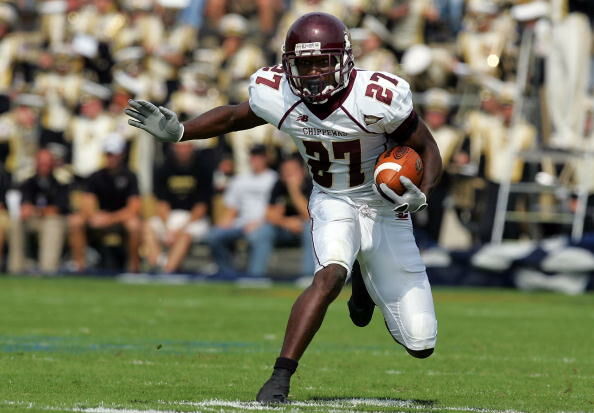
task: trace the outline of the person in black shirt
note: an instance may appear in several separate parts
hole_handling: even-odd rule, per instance
[[[265,274],[270,255],[275,244],[287,244],[300,243],[302,248],[302,254],[301,276],[313,276],[314,270],[313,250],[310,221],[308,209],[308,202],[312,187],[311,179],[307,175],[302,161],[299,156],[290,156],[283,161],[280,167],[280,177],[273,187],[266,213],[266,224],[257,229],[254,235],[254,261],[260,264],[252,267],[253,275],[260,276]]]
[[[201,241],[210,229],[207,215],[213,192],[212,177],[212,169],[207,167],[207,163],[199,159],[200,152],[195,152],[195,147],[191,142],[177,144],[172,146],[172,154],[161,167],[157,169],[154,178],[154,191],[158,201],[156,209],[157,214],[150,219],[145,226],[144,238],[148,261],[151,267],[162,266],[163,272],[173,272],[177,270],[186,256],[192,241]],[[161,254],[163,245],[170,249],[166,258]]]
[[[86,266],[85,254],[87,243],[86,231],[90,229],[90,235],[99,241],[101,247],[118,246],[123,243],[121,235],[126,236],[126,243],[128,270],[136,273],[139,269],[139,248],[141,225],[140,213],[141,205],[137,178],[135,174],[126,167],[123,161],[123,155],[125,144],[123,138],[116,134],[110,134],[104,139],[105,167],[94,173],[87,179],[85,191],[81,197],[80,211],[70,217],[70,241],[73,259],[77,270],[83,270]]]
[[[28,234],[36,234],[38,238],[38,254],[39,268],[41,272],[52,273],[58,271],[66,230],[66,215],[69,209],[69,190],[68,186],[58,181],[54,174],[54,161],[52,153],[46,149],[41,149],[36,154],[36,174],[23,182],[20,188],[21,196],[20,217],[11,223],[11,258],[10,271],[19,272],[24,269],[25,241],[28,237],[23,237],[23,231]]]

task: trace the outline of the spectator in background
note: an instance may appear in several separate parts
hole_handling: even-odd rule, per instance
[[[226,14],[231,13],[237,13],[247,17],[253,17],[252,21],[257,19],[257,23],[254,21],[251,22],[258,27],[263,37],[268,38],[272,35],[276,26],[276,21],[283,7],[283,0],[235,0],[231,1],[227,0],[211,0],[207,2],[207,17],[217,22]]]
[[[390,33],[382,22],[372,16],[366,16],[363,20],[361,29],[353,32],[353,43],[358,45],[356,57],[358,66],[367,70],[374,70],[396,73],[398,69],[397,60],[393,52],[384,46],[390,43]]]
[[[537,132],[535,126],[520,118],[513,122],[514,105],[517,97],[515,84],[511,82],[504,82],[497,92],[498,112],[483,132],[484,137],[485,174],[486,186],[483,196],[483,213],[480,222],[479,234],[481,242],[488,243],[491,239],[499,189],[500,184],[506,180],[509,173],[511,183],[520,182],[525,175],[525,163],[519,159],[510,164],[509,151],[524,151],[533,147],[536,142]],[[509,222],[505,225],[504,239],[517,239],[520,234],[520,226],[516,223]],[[512,193],[509,199],[510,210],[522,198],[522,194]]]
[[[100,169],[102,158],[102,146],[104,137],[112,130],[113,124],[108,114],[104,112],[104,101],[108,100],[111,94],[110,89],[95,82],[86,82],[82,87],[80,99],[80,114],[74,117],[71,121],[69,127],[65,133],[66,140],[71,143],[72,163],[73,171],[76,176],[80,178],[87,178],[93,173]]]
[[[224,94],[228,96],[231,103],[241,102],[245,99],[247,87],[251,74],[259,68],[266,65],[265,57],[261,48],[251,43],[248,38],[249,30],[248,22],[243,16],[236,14],[227,14],[220,20],[219,29],[222,40],[219,55],[221,70],[219,73],[218,87]]]
[[[257,276],[264,276],[272,249],[277,244],[301,244],[303,255],[300,275],[312,277],[314,273],[314,262],[310,220],[308,209],[308,203],[313,184],[306,171],[301,157],[297,155],[286,158],[280,166],[280,177],[275,184],[272,190],[268,206],[266,210],[266,223],[254,231],[253,239],[257,240],[253,244],[254,251],[252,257],[251,274]]]
[[[64,243],[66,223],[66,215],[69,208],[69,191],[68,186],[58,181],[54,174],[54,161],[52,153],[46,149],[40,149],[36,155],[36,173],[24,182],[20,189],[22,194],[20,212],[20,217],[12,220],[10,233],[11,259],[11,272],[20,272],[25,270],[25,259],[28,235],[35,234],[38,240],[37,244],[38,266],[40,271],[46,273],[54,273],[58,270]]]
[[[443,219],[446,207],[445,203],[452,186],[451,166],[454,156],[462,146],[462,132],[449,125],[448,120],[452,105],[450,94],[443,89],[433,88],[424,93],[423,117],[439,148],[444,168],[440,183],[432,193],[432,202],[425,210],[414,216],[417,234],[417,241],[420,248],[433,247],[439,242],[441,233]]]
[[[70,241],[75,268],[79,271],[86,268],[87,228],[94,241],[99,241],[102,247],[123,247],[123,240],[126,239],[127,261],[128,270],[135,272],[139,270],[139,248],[141,225],[140,215],[141,203],[136,175],[125,166],[123,159],[123,154],[125,147],[125,141],[119,135],[111,134],[104,138],[103,149],[106,160],[106,166],[90,176],[86,183],[86,190],[81,197],[80,212],[70,217]],[[103,259],[109,260],[104,250]]]
[[[412,46],[424,43],[424,39],[425,25],[427,21],[432,22],[436,21],[439,17],[439,13],[432,0],[406,0],[401,2],[394,2],[393,6],[386,12],[392,23],[392,44],[399,58],[401,57],[403,52]]]
[[[10,186],[10,178],[9,174],[5,171],[3,163],[0,162],[0,272],[3,268],[4,262],[4,242],[6,233],[9,227],[9,220],[6,205],[6,193]]]
[[[464,0],[435,0],[435,4],[438,11],[440,22],[445,25],[446,31],[443,35],[445,36],[443,40],[450,40],[456,36],[461,29],[464,11]]]
[[[120,2],[113,0],[97,0],[90,2],[83,2],[83,6],[75,13],[68,14],[68,25],[69,35],[73,36],[73,44],[86,58],[86,67],[94,72],[94,76],[100,84],[109,84],[112,79],[112,67],[113,63],[112,52],[112,45],[121,35],[128,22],[125,14],[119,10]]]
[[[234,271],[231,248],[238,239],[247,239],[250,249],[250,253],[247,271],[251,274],[255,269],[256,273],[260,264],[256,262],[257,257],[254,256],[255,244],[258,240],[255,236],[257,230],[265,221],[265,213],[271,190],[277,178],[277,173],[269,169],[267,162],[266,147],[262,145],[256,145],[250,149],[250,172],[235,176],[231,181],[224,195],[224,201],[226,209],[218,225],[210,231],[207,241],[210,246],[215,261],[221,271]]]
[[[35,172],[35,157],[40,145],[41,128],[39,123],[40,119],[40,110],[44,105],[44,101],[40,96],[26,93],[22,93],[15,96],[11,102],[13,107],[10,112],[0,116],[0,155],[5,161],[6,170],[11,173],[13,181],[18,184],[22,183]]]
[[[148,261],[151,267],[161,266],[164,272],[173,272],[178,270],[191,245],[192,241],[201,241],[206,235],[209,229],[208,212],[213,193],[212,184],[212,171],[205,162],[201,162],[193,144],[186,142],[171,146],[172,154],[162,166],[155,171],[154,182],[155,194],[158,200],[156,214],[145,225],[144,238]],[[162,256],[162,248],[163,244],[170,249],[167,256]]]
[[[19,59],[19,44],[21,41],[18,34],[13,31],[15,25],[18,21],[18,12],[13,5],[3,1],[0,5],[0,114],[8,111],[10,106],[9,99],[15,67]]]
[[[467,5],[465,27],[459,34],[457,40],[457,46],[460,54],[464,61],[474,73],[492,76],[499,78],[502,74],[502,67],[501,63],[504,58],[509,41],[515,34],[513,22],[508,14],[499,14],[499,6],[497,2],[490,0],[470,0]]]

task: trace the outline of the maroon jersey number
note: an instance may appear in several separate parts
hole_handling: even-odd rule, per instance
[[[262,77],[258,76],[256,79],[256,84],[263,84],[272,88],[278,91],[282,77],[281,75],[276,75],[275,73],[272,80]]]
[[[304,141],[304,145],[306,150],[306,154],[315,158],[307,160],[314,181],[323,187],[330,188],[333,183],[333,177],[329,170],[331,165],[329,152],[323,144],[319,141]],[[364,182],[364,175],[361,169],[361,148],[359,139],[350,141],[336,141],[332,143],[333,159],[349,159],[349,186],[352,187],[360,185]]]
[[[275,74],[271,80],[264,77],[258,76],[256,79],[256,84],[263,84],[272,88],[278,91],[282,77],[280,74]],[[284,71],[280,65],[270,67],[266,67],[261,70],[265,71],[269,71],[282,74]]]
[[[332,145],[335,159],[345,159],[348,155],[349,161],[349,186],[352,187],[360,185],[364,182],[365,177],[361,169],[361,146],[359,140],[353,140],[349,141],[345,141],[333,142]]]
[[[324,187],[328,188],[332,186],[332,175],[328,171],[331,165],[328,151],[320,141],[304,141],[304,145],[306,150],[306,154],[316,159],[307,159],[307,161],[313,178],[315,182]]]
[[[383,87],[376,83],[372,83],[367,86],[365,96],[372,97],[379,101],[388,105],[390,105],[392,101],[393,97],[393,93],[391,90],[383,88]],[[382,73],[376,72],[370,77],[370,81],[377,82],[382,78],[390,82],[396,86],[398,85],[398,80]]]

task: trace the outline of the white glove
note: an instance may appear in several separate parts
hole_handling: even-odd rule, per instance
[[[162,142],[171,142],[175,143],[180,141],[184,131],[183,125],[179,122],[175,113],[168,109],[161,106],[158,108],[150,102],[139,100],[129,100],[128,103],[131,108],[125,109],[125,113],[134,119],[128,119],[128,124],[146,131]]]
[[[373,188],[377,195],[394,203],[396,206],[393,210],[398,213],[409,212],[420,212],[428,206],[425,194],[408,178],[404,176],[400,176],[400,181],[407,190],[401,195],[397,194],[384,183],[380,184],[379,188],[374,183]]]

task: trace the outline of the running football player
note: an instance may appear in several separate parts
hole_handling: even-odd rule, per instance
[[[262,403],[287,402],[291,378],[301,357],[320,326],[330,303],[337,297],[351,272],[353,277],[353,293],[348,304],[351,318],[356,325],[365,326],[370,322],[375,305],[379,307],[391,336],[414,357],[425,358],[431,355],[436,344],[437,326],[430,286],[413,234],[410,214],[427,206],[426,196],[437,183],[442,170],[441,158],[433,137],[413,109],[411,92],[407,81],[391,73],[367,71],[354,67],[349,34],[344,24],[333,16],[322,13],[309,13],[295,21],[286,35],[281,65],[259,69],[251,78],[248,101],[235,105],[220,106],[182,124],[173,112],[145,101],[130,101],[126,112],[131,118],[128,124],[145,130],[161,141],[172,142],[209,138],[234,131],[252,128],[269,122],[292,137],[309,168],[315,185],[309,201],[316,270],[313,282],[295,301],[288,322],[280,355],[276,360],[272,374],[255,397]],[[409,145],[419,153],[424,163],[424,176],[418,188],[405,178],[401,179],[407,190],[400,197],[383,184],[378,189],[373,182],[374,163],[379,154],[395,144]]]

